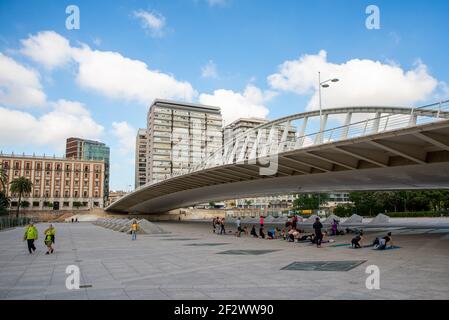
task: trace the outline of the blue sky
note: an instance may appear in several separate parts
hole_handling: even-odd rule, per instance
[[[134,141],[135,129],[146,126],[146,113],[152,99],[160,97],[212,104],[222,107],[225,120],[230,121],[241,116],[257,116],[272,119],[316,107],[316,74],[319,69],[325,77],[339,77],[341,81],[323,93],[324,107],[354,104],[417,105],[448,97],[449,67],[447,56],[449,45],[447,40],[449,1],[380,1],[336,0],[330,1],[210,0],[110,1],[0,0],[0,149],[7,152],[63,155],[65,135],[80,135],[106,142],[112,149],[111,189],[125,189],[134,184]],[[66,7],[72,4],[80,8],[80,30],[66,30]],[[380,9],[380,29],[367,29],[365,8],[373,3]]]

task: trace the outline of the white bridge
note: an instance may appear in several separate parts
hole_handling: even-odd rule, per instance
[[[359,190],[372,190],[449,189],[449,100],[437,103],[416,108],[392,107],[351,107],[323,109],[321,117],[319,111],[304,112],[269,122],[230,139],[223,147],[197,166],[181,172],[176,176],[158,183],[150,183],[123,197],[106,208],[107,212],[156,213],[205,202],[247,197],[304,192],[339,192]]]

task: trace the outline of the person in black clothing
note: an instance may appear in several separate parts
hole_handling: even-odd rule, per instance
[[[265,239],[265,237],[264,228],[262,227],[260,227],[259,233],[261,238]]]
[[[376,238],[375,242],[374,240],[373,247],[374,245],[375,249],[382,250],[386,249],[387,245],[393,246],[392,235],[392,234],[390,231],[386,236],[380,239]]]
[[[313,224],[313,228],[315,232],[315,236],[317,247],[319,248],[321,247],[321,243],[323,236],[322,231],[321,231],[323,227],[322,223],[321,223],[319,218],[317,216],[315,223]]]
[[[222,234],[226,234],[225,227],[225,218],[222,218],[220,221],[220,235]]]
[[[361,244],[360,243],[363,239],[363,233],[362,231],[354,237],[351,241],[351,246],[354,248],[361,248]]]
[[[258,238],[258,236],[256,230],[255,225],[253,225],[250,233],[253,237]]]

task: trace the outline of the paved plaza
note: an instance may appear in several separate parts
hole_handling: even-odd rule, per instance
[[[27,252],[26,243],[22,242],[23,228],[0,231],[0,299],[7,299],[344,299],[449,299],[449,229],[421,229],[407,230],[393,236],[396,245],[402,247],[394,250],[378,251],[367,248],[357,250],[335,244],[348,242],[352,235],[335,237],[336,242],[319,249],[309,244],[290,243],[279,240],[265,240],[246,237],[238,238],[230,234],[221,236],[213,234],[210,223],[187,222],[157,224],[171,233],[164,235],[139,235],[136,242],[128,235],[85,222],[57,224],[56,249],[54,255],[46,255],[41,233],[48,224],[37,224],[41,236],[37,243],[37,252],[31,255]],[[77,290],[67,290],[65,284],[67,275],[65,271],[68,265],[78,265],[81,272],[81,288]],[[368,276],[365,272],[368,265],[377,265],[380,269],[380,290],[368,290],[364,284]],[[367,240],[371,241],[376,235],[386,233],[378,230],[367,234]],[[326,271],[332,264],[343,267],[342,271]],[[310,262],[318,262],[317,269],[309,268]]]

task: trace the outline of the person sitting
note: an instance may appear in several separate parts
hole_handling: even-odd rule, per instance
[[[287,238],[288,242],[294,242],[294,234],[296,231],[297,230],[292,228],[288,231],[288,235]]]
[[[356,248],[362,248],[361,242],[363,242],[363,231],[362,231],[354,237],[351,241],[351,247]]]
[[[253,237],[258,238],[258,234],[257,234],[255,225],[253,225],[251,230],[250,233]]]
[[[269,229],[267,232],[267,237],[270,241],[271,240],[275,239],[275,228],[271,228],[273,229]]]
[[[297,239],[298,242],[311,241],[313,244],[314,242],[314,234],[308,234],[300,236]]]

